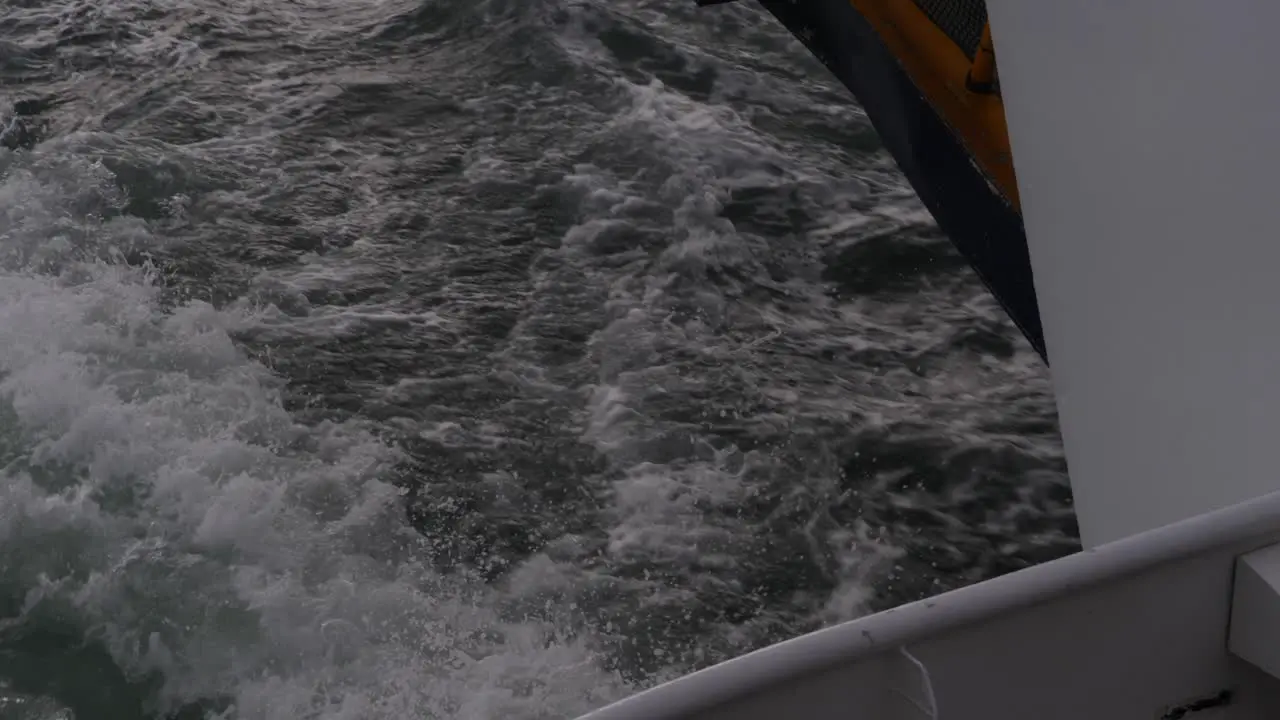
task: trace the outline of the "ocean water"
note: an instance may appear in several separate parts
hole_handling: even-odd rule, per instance
[[[767,14],[747,3],[698,10],[687,0],[6,0],[0,17],[0,719],[568,718],[677,675],[819,627],[1066,554],[1079,546],[1047,371],[922,209],[853,100]]]

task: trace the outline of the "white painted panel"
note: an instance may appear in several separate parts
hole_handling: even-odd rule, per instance
[[[1089,2],[1050,0],[988,0],[989,12],[1035,278],[1083,541],[1090,546],[1279,489],[1276,449],[1280,446],[1280,107],[1279,3],[1263,0],[1112,0]]]

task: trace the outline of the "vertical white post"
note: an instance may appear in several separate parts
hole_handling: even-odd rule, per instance
[[[1269,0],[1122,0],[1067,2],[1060,0],[988,0],[993,40],[1071,478],[1084,542],[1092,546],[1280,489],[1280,41],[1280,3]]]

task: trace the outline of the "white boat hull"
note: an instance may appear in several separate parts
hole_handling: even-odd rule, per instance
[[[784,642],[663,685],[586,716],[586,720],[819,720],[944,718],[948,720],[1275,720],[1280,703],[1280,681],[1232,652],[1228,643],[1236,559],[1280,541],[1280,493],[1125,539],[1052,562]]]

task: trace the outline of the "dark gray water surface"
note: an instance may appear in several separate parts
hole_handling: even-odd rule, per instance
[[[234,0],[10,0],[0,12],[0,502],[0,718],[562,718],[779,639],[1067,553],[1078,547],[1047,370],[938,232],[848,95],[765,13],[747,3],[697,10],[691,0]]]

